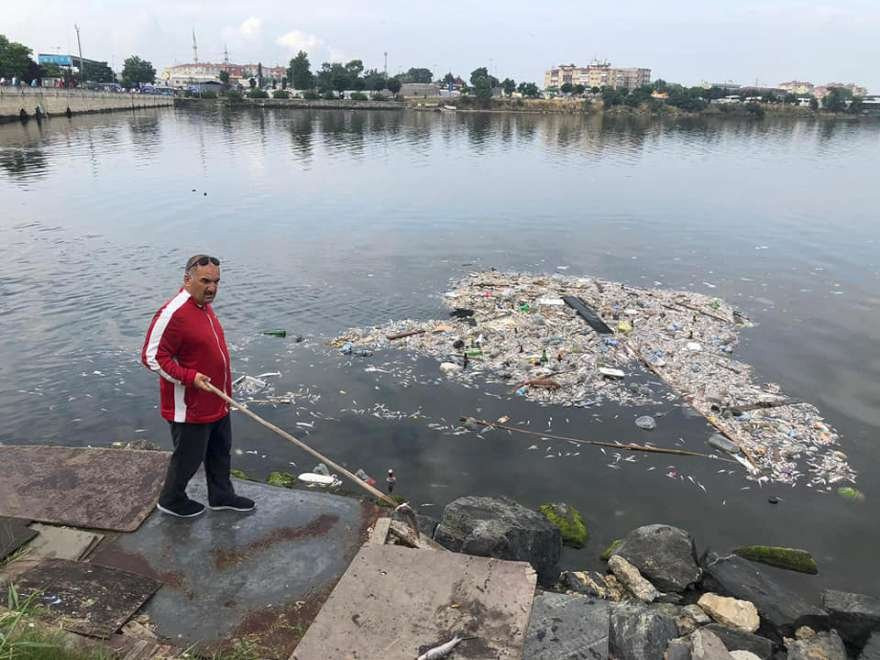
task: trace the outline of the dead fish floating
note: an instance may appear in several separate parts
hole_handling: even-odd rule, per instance
[[[436,647],[430,649],[418,657],[418,660],[438,660],[447,657],[454,649],[458,644],[464,641],[476,638],[472,636],[468,637],[461,637],[456,635],[453,639]]]

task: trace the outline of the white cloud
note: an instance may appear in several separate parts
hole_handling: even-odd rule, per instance
[[[258,35],[261,29],[261,19],[256,17],[249,17],[242,22],[239,28],[239,33],[244,37],[248,39],[255,37]]]
[[[319,48],[323,47],[324,43],[322,39],[314,35],[297,30],[293,30],[281,36],[276,39],[276,44],[286,48],[292,53],[302,50],[311,53]]]

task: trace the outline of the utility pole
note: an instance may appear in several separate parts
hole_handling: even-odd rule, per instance
[[[83,59],[81,46],[80,35],[80,30],[77,24],[74,25],[77,37],[79,59],[80,61],[80,86],[85,82],[85,75]]]
[[[388,73],[388,66],[387,68],[388,54],[386,50],[384,53],[384,77],[387,81]]]
[[[193,57],[194,63],[198,63],[197,44],[196,40],[196,36],[193,27],[192,34],[192,41]]]

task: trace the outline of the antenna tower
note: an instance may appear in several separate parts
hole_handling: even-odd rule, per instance
[[[228,67],[229,63],[229,59],[228,48],[225,44],[224,47],[224,66]]]
[[[197,45],[196,36],[193,28],[192,35],[192,39],[193,59],[194,63],[198,63],[198,58]]]

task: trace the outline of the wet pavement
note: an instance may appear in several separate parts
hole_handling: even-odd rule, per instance
[[[376,509],[355,499],[316,492],[293,490],[236,480],[236,491],[258,503],[256,512],[209,511],[194,520],[177,519],[154,512],[137,532],[124,535],[99,547],[89,561],[153,577],[164,584],[142,611],[147,614],[157,634],[184,649],[198,642],[200,650],[246,646],[264,657],[288,657],[360,547],[367,529],[375,521]],[[205,501],[203,475],[196,475],[190,487],[190,497]]]

